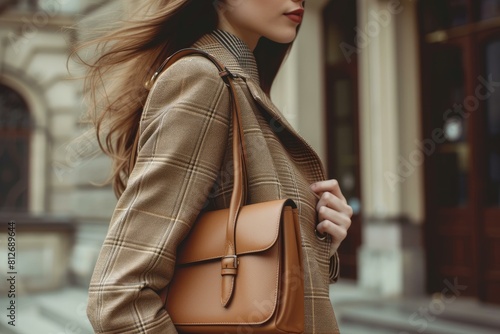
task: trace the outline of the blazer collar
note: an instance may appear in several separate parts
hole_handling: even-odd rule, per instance
[[[295,137],[303,146],[307,150],[315,157],[319,164],[318,168],[321,175],[324,175],[324,168],[318,155],[307,142],[292,126],[271,100],[269,96],[264,92],[260,86],[259,74],[254,55],[244,42],[235,36],[227,32],[219,30],[216,30],[211,33],[204,35],[192,47],[200,49],[214,56],[232,73],[242,77],[245,81],[253,98],[271,117],[273,123],[271,125],[275,132],[287,131]]]
[[[201,37],[197,42],[192,46],[207,52],[217,58],[222,64],[228,68],[230,72],[244,78],[251,93],[255,101],[269,113],[276,124],[276,128],[284,128],[295,135],[300,137],[294,128],[289,123],[284,116],[274,104],[266,93],[261,89],[258,70],[254,55],[245,43],[237,37],[227,32],[220,30],[214,30],[214,31]]]
[[[250,79],[258,83],[260,82],[259,74],[256,61],[253,53],[243,41],[237,37],[225,31],[216,29],[212,32],[201,37],[197,42],[193,44],[193,47],[203,50],[214,56],[233,73],[246,79]]]

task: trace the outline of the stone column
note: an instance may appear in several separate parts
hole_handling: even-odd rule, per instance
[[[328,0],[316,0],[307,3],[306,11],[299,35],[284,65],[279,74],[273,87],[272,96],[273,100],[293,126],[300,132],[317,152],[326,163],[326,146],[324,121],[325,117],[324,76],[322,11]]]
[[[363,287],[374,289],[386,295],[420,294],[424,285],[422,245],[420,239],[422,231],[420,223],[423,215],[421,166],[415,169],[414,173],[401,180],[400,175],[401,158],[420,136],[418,124],[420,108],[417,102],[420,98],[418,68],[418,42],[415,0],[358,0],[357,50],[360,67],[360,115],[362,186],[363,244],[359,251],[359,284]]]

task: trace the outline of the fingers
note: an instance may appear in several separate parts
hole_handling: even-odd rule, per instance
[[[323,234],[328,234],[332,236],[332,241],[339,244],[347,237],[347,228],[344,227],[327,220],[326,220],[317,225],[317,231]]]
[[[328,193],[323,193],[322,198],[329,198],[328,203],[337,203],[335,204],[329,204],[320,206],[317,211],[320,223],[317,225],[316,230],[323,235],[328,234],[332,237],[331,253],[336,251],[342,242],[347,237],[347,232],[351,225],[352,208],[332,194]],[[338,205],[343,207],[339,210],[329,207]]]
[[[345,239],[348,233],[346,228],[333,223],[330,221],[322,221],[317,227],[318,232],[324,234],[329,234],[332,240],[330,248],[330,257],[333,256],[338,249],[340,245]]]
[[[322,206],[318,215],[320,218],[320,223],[317,225],[316,230],[323,235],[329,234],[331,237],[330,256],[332,256],[337,250],[342,242],[344,241],[348,234],[348,230],[351,224],[351,219],[344,214],[338,212],[324,206]]]
[[[320,196],[316,207],[319,223],[316,228],[317,231],[322,234],[328,234],[332,236],[331,253],[336,251],[342,242],[347,237],[347,232],[351,225],[351,218],[353,214],[353,209],[348,204],[346,199],[342,193],[338,181],[331,179],[333,180],[322,181],[311,185],[311,189]]]
[[[322,205],[318,212],[318,217],[320,222],[317,227],[317,230],[322,233],[332,234],[328,232],[330,232],[335,226],[341,228],[347,232],[351,225],[351,221],[350,217],[345,214],[332,209]]]
[[[351,218],[353,214],[353,209],[346,203],[345,199],[341,199],[329,192],[324,192],[321,196],[317,204],[316,209],[319,214],[322,207],[326,207],[337,211],[344,214],[348,217]]]
[[[346,199],[342,193],[338,181],[334,179],[323,181],[322,181],[315,183],[311,185],[311,189],[316,193],[320,195],[325,192],[329,192],[336,196],[344,201],[346,201]]]

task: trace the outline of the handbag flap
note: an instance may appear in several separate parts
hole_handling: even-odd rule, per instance
[[[278,238],[281,215],[284,207],[288,205],[294,207],[296,205],[291,201],[285,199],[252,204],[241,207],[238,217],[235,240],[237,255],[240,255],[264,251],[272,247]],[[224,209],[202,213],[194,224],[187,239],[179,246],[177,254],[177,265],[183,265],[198,262],[222,258],[226,241],[226,228],[229,210]]]

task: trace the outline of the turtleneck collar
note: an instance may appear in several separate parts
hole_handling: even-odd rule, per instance
[[[245,72],[253,78],[258,84],[259,80],[259,74],[257,65],[254,54],[249,48],[246,43],[236,36],[224,30],[217,29],[212,32],[212,36],[216,38],[218,42],[222,44],[236,59],[238,63]]]

